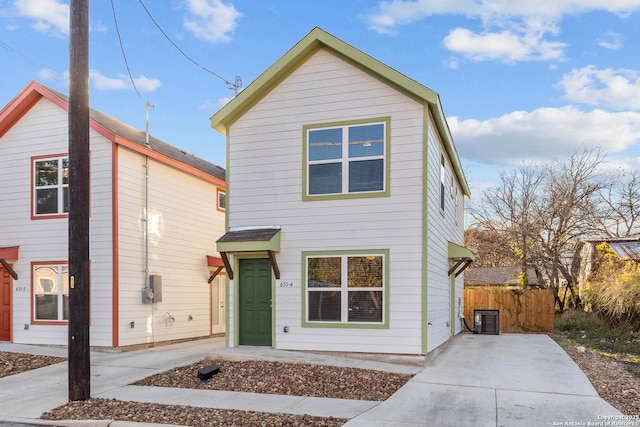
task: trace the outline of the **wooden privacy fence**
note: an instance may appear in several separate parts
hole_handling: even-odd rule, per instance
[[[469,327],[473,328],[474,310],[499,310],[499,326],[500,332],[553,332],[555,320],[554,312],[555,304],[553,292],[547,289],[529,289],[525,290],[517,288],[468,288],[464,290],[464,316]]]

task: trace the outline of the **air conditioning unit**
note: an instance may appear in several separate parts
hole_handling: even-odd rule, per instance
[[[474,310],[474,333],[479,334],[488,334],[499,335],[499,310]]]

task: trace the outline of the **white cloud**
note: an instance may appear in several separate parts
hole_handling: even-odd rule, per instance
[[[139,91],[144,92],[150,92],[154,91],[162,85],[159,79],[149,78],[141,74],[139,77],[133,79],[136,86]]]
[[[13,5],[19,15],[34,20],[32,27],[38,31],[46,33],[52,33],[58,35],[66,35],[69,31],[69,5],[56,0],[14,0]]]
[[[420,21],[431,16],[446,15],[463,15],[470,19],[480,20],[483,30],[477,34],[465,28],[458,28],[451,31],[444,41],[445,47],[474,61],[493,60],[501,60],[506,62],[540,60],[561,60],[563,56],[564,44],[548,40],[546,36],[559,34],[558,24],[565,16],[597,11],[602,11],[624,16],[640,9],[640,0],[558,0],[542,2],[538,0],[388,0],[379,2],[372,12],[364,17],[371,29],[381,34],[395,34],[399,27]],[[604,47],[611,48],[617,45],[615,39],[609,36],[603,41]]]
[[[497,60],[508,62],[534,60],[543,60],[562,59],[564,44],[557,42],[549,42],[541,40],[535,36],[523,36],[507,30],[497,33],[486,32],[477,34],[463,28],[455,28],[443,41],[446,48],[454,52],[464,55],[474,61]]]
[[[621,34],[613,31],[609,31],[606,33],[596,41],[599,46],[608,49],[612,50],[616,50],[620,48],[622,44],[621,38]]]
[[[564,75],[558,86],[564,91],[563,99],[590,105],[604,106],[616,109],[626,109],[640,111],[640,75],[638,71],[623,69],[597,69],[593,64],[579,69],[574,69],[569,73]]]
[[[243,16],[242,13],[238,12],[232,4],[225,5],[221,0],[186,0],[186,5],[191,15],[190,17],[184,19],[184,26],[193,33],[195,37],[214,43],[221,42],[228,42],[232,39],[230,33],[234,30],[237,25],[237,21]]]
[[[533,161],[565,156],[569,151],[584,147],[600,147],[606,152],[613,153],[620,152],[634,145],[640,145],[640,113],[628,112],[608,112],[603,110],[581,111],[571,105],[560,108],[542,108],[531,111],[515,111],[499,117],[482,121],[472,119],[460,120],[456,117],[449,118],[448,123],[461,156],[472,161],[498,165],[518,165],[525,161]]]
[[[95,70],[90,70],[90,81],[97,90],[134,90],[134,89],[128,76],[120,75],[116,77],[108,77]],[[142,75],[133,79],[137,89],[141,92],[151,92],[161,86],[160,80],[156,79],[152,79]]]

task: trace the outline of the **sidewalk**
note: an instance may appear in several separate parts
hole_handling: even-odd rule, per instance
[[[192,406],[350,418],[347,426],[532,426],[575,425],[613,421],[610,425],[639,425],[630,420],[622,419],[620,413],[599,397],[585,375],[554,341],[546,335],[500,335],[496,336],[463,334],[457,337],[426,367],[404,364],[402,360],[376,361],[309,353],[276,350],[266,347],[224,348],[224,339],[215,338],[122,353],[91,352],[92,397],[167,404],[187,404]],[[385,402],[378,402],[201,390],[130,386],[132,382],[177,366],[186,365],[202,359],[206,354],[220,354],[230,357],[301,361],[417,374],[406,385]],[[68,402],[67,362],[0,379],[0,421],[79,426],[106,426],[108,422],[47,422],[38,419],[42,413]],[[66,356],[66,349],[0,343],[0,350],[59,356]],[[117,422],[108,425],[124,427],[133,423]]]

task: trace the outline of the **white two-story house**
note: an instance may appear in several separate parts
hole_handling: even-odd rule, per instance
[[[210,336],[224,331],[222,261],[216,253],[215,240],[225,232],[225,170],[92,109],[90,115],[90,346],[118,348]],[[0,113],[0,192],[2,199],[0,213],[0,299],[0,340],[31,344],[64,345],[68,343],[69,298],[68,255],[68,98],[57,91],[32,81]]]
[[[464,309],[462,271],[475,257],[463,245],[463,202],[470,192],[437,93],[317,27],[211,118],[212,127],[226,135],[227,151],[228,232],[216,244],[228,271],[227,345],[269,345],[279,349],[424,355],[438,348],[462,328],[457,314]]]

